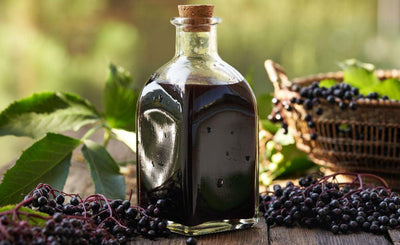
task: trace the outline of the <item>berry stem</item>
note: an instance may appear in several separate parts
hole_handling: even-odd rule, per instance
[[[85,141],[87,139],[99,129],[103,127],[103,126],[104,125],[101,124],[97,125],[89,130],[87,132],[81,139],[81,141]]]

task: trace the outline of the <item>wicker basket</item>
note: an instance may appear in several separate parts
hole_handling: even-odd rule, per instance
[[[323,99],[319,105],[323,110],[323,114],[317,116],[314,111],[307,111],[314,119],[318,136],[317,140],[310,140],[310,131],[304,118],[306,112],[302,106],[295,104],[292,111],[282,110],[283,115],[293,134],[298,148],[306,152],[315,163],[328,167],[331,171],[364,172],[376,174],[386,179],[392,189],[400,189],[400,101],[378,100],[363,100],[357,101],[357,110],[342,110],[337,106],[332,106]],[[301,97],[298,93],[288,89],[295,83],[301,86],[309,86],[312,82],[326,79],[334,79],[342,82],[343,72],[320,74],[303,78],[298,78],[290,81],[282,68],[271,60],[267,60],[264,65],[275,90],[274,95],[280,100],[288,100],[293,97]],[[400,70],[377,70],[376,74],[381,80],[387,78],[400,78]]]

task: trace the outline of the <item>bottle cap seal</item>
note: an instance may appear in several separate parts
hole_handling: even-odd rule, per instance
[[[182,29],[186,32],[206,32],[210,31],[210,20],[213,16],[214,5],[178,5],[179,16],[182,18],[187,18],[187,20],[185,20],[185,25]]]

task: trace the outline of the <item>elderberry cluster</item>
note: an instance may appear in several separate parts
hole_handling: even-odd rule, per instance
[[[159,200],[156,205],[151,205],[145,209],[137,206],[133,206],[128,200],[114,200],[108,199],[102,195],[93,195],[83,199],[77,195],[69,194],[53,189],[47,185],[41,184],[25,197],[24,201],[17,205],[15,209],[0,213],[0,236],[1,244],[102,244],[125,244],[134,237],[140,235],[152,239],[158,237],[169,237],[170,231],[167,227],[167,221],[157,216],[162,211],[164,200]],[[19,218],[22,214],[32,221],[32,219],[45,220],[45,226],[33,225],[25,219]],[[19,209],[22,206],[33,209],[49,215],[48,217],[33,213],[25,213]]]
[[[274,97],[271,102],[276,106],[268,118],[268,119],[275,123],[280,122],[282,123],[282,127],[287,134],[288,126],[286,121],[282,114],[282,110],[292,111],[295,104],[303,106],[307,113],[303,118],[307,123],[307,125],[310,130],[310,140],[316,140],[318,136],[315,129],[316,125],[311,114],[318,116],[323,114],[324,112],[320,105],[322,101],[326,101],[333,106],[336,105],[342,110],[350,109],[355,111],[357,108],[357,101],[366,99],[373,100],[389,100],[389,96],[380,96],[377,92],[372,92],[365,96],[365,95],[359,93],[359,89],[343,82],[328,88],[320,86],[319,82],[315,81],[310,85],[306,87],[301,87],[297,84],[292,85],[290,88],[291,91],[297,92],[300,96],[293,97],[288,100],[281,101]]]
[[[343,174],[355,177],[352,183],[339,183],[334,178],[339,174],[323,177],[318,180],[310,178],[303,178],[299,180],[300,186],[296,186],[292,182],[288,182],[284,188],[279,185],[273,187],[274,191],[270,193],[260,196],[260,210],[264,215],[267,225],[283,225],[288,227],[296,225],[311,228],[317,227],[324,228],[333,232],[342,234],[363,231],[379,234],[385,233],[387,229],[400,227],[400,198],[398,194],[389,190],[385,187],[386,183],[382,181],[383,186],[368,186],[362,183],[362,177],[376,178],[380,181],[383,179],[369,174]]]

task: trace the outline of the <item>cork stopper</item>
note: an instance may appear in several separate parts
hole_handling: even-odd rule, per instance
[[[206,19],[213,17],[214,5],[178,5],[179,16],[182,18],[188,18],[187,23],[188,24],[184,26],[183,30],[187,32],[205,32],[210,31],[210,26],[206,25],[209,23],[209,19]]]
[[[181,17],[188,18],[211,18],[213,15],[214,5],[178,5],[179,16]]]

